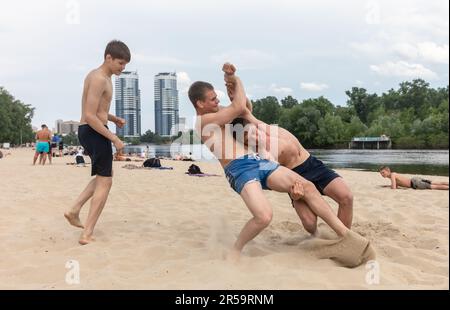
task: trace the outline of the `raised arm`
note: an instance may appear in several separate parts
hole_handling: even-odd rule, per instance
[[[235,91],[235,84],[230,81],[231,82],[226,82],[226,87],[228,96],[231,101],[232,101],[234,97],[233,95]],[[251,112],[253,112],[253,106],[251,100],[248,98],[246,98],[246,108]]]
[[[233,99],[230,105],[219,110],[218,112],[206,114],[202,116],[202,125],[211,124],[216,124],[220,126],[231,123],[234,119],[238,117],[245,111],[246,101],[246,97],[244,88],[242,82],[238,77],[234,75],[235,69],[233,65],[227,63],[224,65],[223,70],[225,73],[225,81],[228,83],[235,83],[235,88],[233,94]]]

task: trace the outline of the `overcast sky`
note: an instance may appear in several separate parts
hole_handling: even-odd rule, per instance
[[[399,82],[420,77],[426,79],[434,88],[449,85],[449,0],[392,0],[386,1],[338,0],[213,0],[154,0],[150,1],[128,0],[70,0],[0,0],[0,84],[18,99],[36,108],[33,126],[47,123],[52,129],[57,119],[76,120],[80,118],[82,85],[85,75],[102,63],[104,48],[110,39],[119,39],[127,43],[132,52],[132,61],[126,70],[137,70],[140,78],[143,132],[149,129],[154,130],[154,104],[153,91],[154,75],[160,72],[177,71],[180,94],[180,115],[188,118],[191,125],[194,110],[185,93],[191,82],[198,80],[209,81],[215,85],[225,103],[221,66],[226,60],[236,64],[249,96],[254,99],[272,95],[281,99],[290,94],[299,100],[323,95],[337,105],[346,105],[345,90],[358,86],[380,93],[397,87]],[[110,112],[115,113],[114,102]]]

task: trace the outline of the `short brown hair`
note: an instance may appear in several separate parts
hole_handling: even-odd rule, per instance
[[[198,82],[193,83],[190,88],[188,93],[190,101],[191,101],[195,108],[198,100],[204,100],[205,98],[205,92],[208,90],[214,90],[214,87],[209,83],[200,81],[196,81]]]
[[[107,55],[109,55],[114,59],[121,59],[130,62],[131,58],[131,54],[129,49],[127,45],[126,44],[122,42],[117,40],[112,40],[114,41],[109,42],[105,50],[104,58],[106,59]]]

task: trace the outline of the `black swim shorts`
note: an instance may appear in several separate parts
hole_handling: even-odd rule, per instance
[[[324,196],[324,189],[335,179],[340,177],[337,173],[326,166],[320,160],[313,156],[310,156],[303,164],[293,169],[292,170],[307,180],[313,183],[320,193]]]
[[[112,177],[112,169],[113,157],[112,146],[111,141],[96,131],[86,124],[79,126],[78,132],[78,136],[80,143],[87,152],[91,160],[92,170],[91,175],[94,176],[96,175],[104,177]]]

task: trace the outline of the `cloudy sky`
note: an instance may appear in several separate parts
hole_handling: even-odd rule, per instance
[[[57,119],[79,120],[83,79],[88,71],[102,64],[104,48],[110,39],[120,39],[129,45],[133,58],[126,70],[137,70],[140,76],[143,131],[154,128],[153,79],[158,72],[177,71],[180,94],[180,115],[186,117],[191,125],[194,111],[186,95],[187,87],[196,80],[205,80],[214,84],[226,104],[220,64],[228,60],[236,64],[249,96],[256,99],[271,95],[282,99],[289,94],[300,100],[323,95],[337,105],[346,105],[345,90],[358,86],[380,93],[396,87],[399,82],[420,77],[429,81],[434,88],[449,85],[449,2],[445,0],[339,0],[189,0],[118,1],[114,0],[0,0],[0,83],[18,99],[37,108],[33,125],[46,123],[53,127]]]

